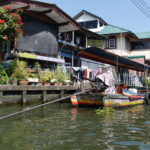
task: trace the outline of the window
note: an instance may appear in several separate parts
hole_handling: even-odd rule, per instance
[[[87,44],[88,46],[92,46],[96,47],[103,48],[103,41],[98,39],[88,39]]]
[[[94,21],[88,21],[82,22],[78,22],[81,26],[87,29],[90,29],[97,28],[98,24],[98,21],[96,20],[92,20]]]
[[[138,42],[132,42],[131,45],[131,49],[134,50],[147,49],[149,49],[150,48],[149,43],[149,41],[142,41]]]
[[[108,40],[106,40],[105,44],[105,48],[114,49],[117,47],[116,44],[116,38],[114,37],[109,38]]]
[[[99,22],[99,26],[102,27],[104,25],[100,20]]]
[[[110,40],[109,38],[109,48],[116,48],[116,39],[115,38],[111,38]]]

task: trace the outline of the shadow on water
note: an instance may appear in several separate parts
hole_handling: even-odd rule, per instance
[[[42,107],[36,110],[32,111],[0,121],[0,149],[5,150],[65,150],[95,150],[99,149],[103,150],[119,150],[126,149],[139,150],[137,149],[145,150],[150,149],[150,141],[149,143],[150,135],[150,118],[149,120],[150,112],[150,106],[143,106],[143,105],[121,110],[116,110],[111,113],[106,113],[99,115],[95,114],[95,109],[73,107],[69,104],[56,103],[48,106]],[[12,107],[1,107],[0,112],[2,116],[4,113],[13,112],[17,110],[21,110],[22,108],[18,106]]]

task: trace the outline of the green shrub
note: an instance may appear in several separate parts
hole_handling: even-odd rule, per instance
[[[50,81],[51,77],[51,72],[48,70],[46,70],[40,73],[40,81],[44,82],[49,81]]]
[[[54,72],[54,78],[57,79],[58,82],[63,82],[65,80],[70,80],[70,76],[69,73],[64,73],[62,69],[63,68],[58,67]]]
[[[38,78],[38,75],[34,73],[29,73],[28,76],[30,78]]]
[[[36,74],[37,73],[39,73],[41,69],[41,65],[37,62],[35,62],[34,66]]]
[[[25,61],[20,61],[17,59],[13,61],[11,65],[12,73],[12,75],[10,76],[16,77],[17,80],[27,80],[28,78],[28,71],[26,67],[27,67],[27,65]]]
[[[6,72],[6,71],[0,63],[0,84],[8,84],[9,82],[9,78]]]

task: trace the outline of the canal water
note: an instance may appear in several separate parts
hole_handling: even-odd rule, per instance
[[[117,110],[111,113],[107,112],[99,115],[95,113],[96,109],[90,108],[80,108],[74,107],[69,104],[60,103],[56,103],[31,111],[9,118],[0,121],[0,150],[150,150],[150,106],[143,106],[143,105],[121,110]],[[0,115],[8,114],[23,109],[19,106],[11,106],[7,107],[0,107]]]

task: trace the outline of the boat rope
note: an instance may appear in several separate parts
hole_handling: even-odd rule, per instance
[[[52,101],[41,104],[31,107],[27,107],[26,109],[13,113],[0,117],[0,120],[15,116],[16,115],[20,115],[18,114],[24,113],[28,111],[36,109],[40,107],[46,106],[46,105],[61,101],[65,99],[69,98],[73,96],[83,94],[87,92],[90,92],[88,91],[90,90],[86,91],[75,93],[71,95],[57,99]]]

